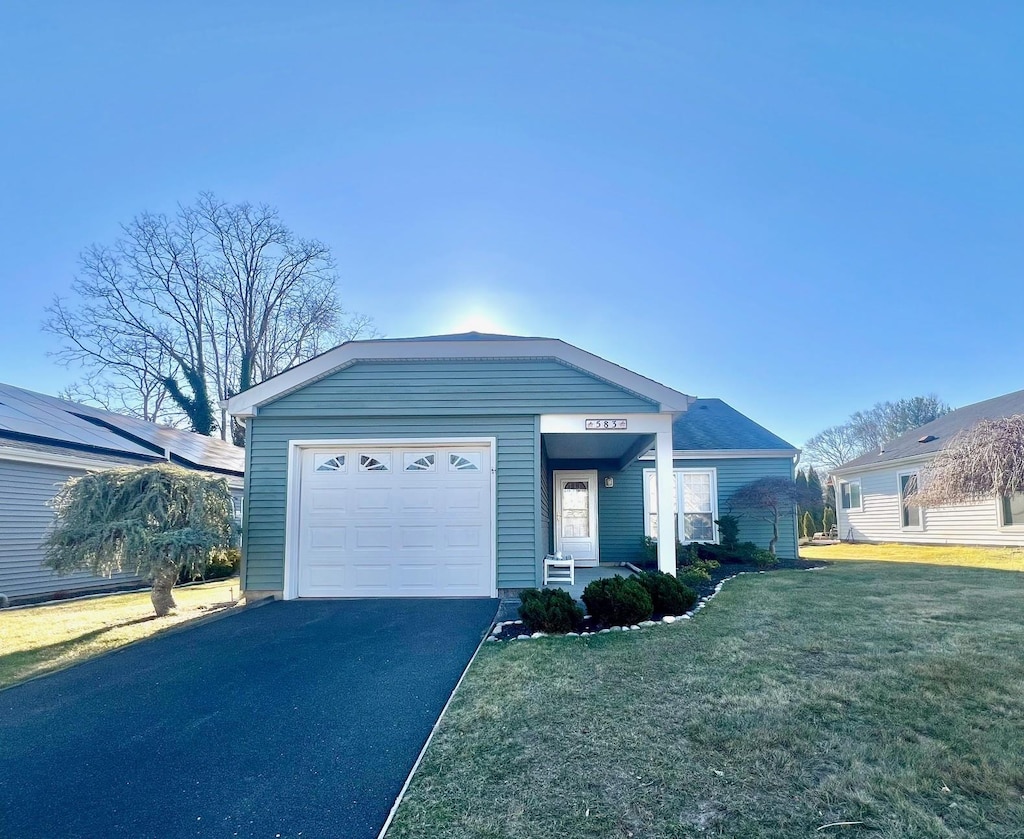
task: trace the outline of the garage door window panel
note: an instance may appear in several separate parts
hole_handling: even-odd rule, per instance
[[[372,452],[370,453],[361,453],[359,457],[359,470],[365,472],[391,472],[391,452]]]

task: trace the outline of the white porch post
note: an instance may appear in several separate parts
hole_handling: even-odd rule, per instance
[[[656,432],[655,462],[657,491],[658,539],[658,569],[674,576],[676,572],[675,535],[675,514],[673,502],[673,485],[672,434],[670,430]]]

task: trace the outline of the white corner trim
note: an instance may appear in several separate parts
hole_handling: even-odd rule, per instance
[[[302,454],[304,449],[327,447],[378,447],[467,445],[488,446],[490,450],[491,473],[490,478],[490,520],[491,532],[490,555],[490,583],[491,597],[497,597],[497,500],[496,496],[497,454],[497,437],[430,437],[426,438],[356,438],[294,439],[288,441],[283,599],[288,600],[298,598],[298,578],[296,565],[298,560],[302,464]]]
[[[237,417],[252,416],[259,406],[359,361],[373,361],[470,359],[485,360],[520,360],[546,358],[556,359],[651,400],[660,406],[662,411],[685,412],[692,401],[691,397],[558,339],[541,338],[528,340],[449,341],[373,340],[348,342],[280,374],[227,400],[227,411]]]

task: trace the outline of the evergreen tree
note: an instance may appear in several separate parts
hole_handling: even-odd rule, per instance
[[[809,511],[805,511],[802,518],[802,534],[805,538],[810,539],[816,531],[816,526],[811,514]]]
[[[112,469],[67,480],[52,503],[56,511],[56,525],[45,542],[47,566],[62,574],[84,569],[103,576],[128,570],[152,581],[152,602],[157,616],[165,616],[175,605],[171,590],[183,568],[203,569],[212,552],[231,547],[235,534],[235,520],[227,481],[168,464],[141,467]]]
[[[830,507],[825,507],[823,515],[823,531],[827,534],[836,523],[835,516],[835,511]]]

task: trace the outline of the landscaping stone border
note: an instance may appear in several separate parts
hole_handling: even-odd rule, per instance
[[[760,571],[742,571],[720,579],[711,592],[699,598],[693,609],[677,616],[667,615],[658,620],[648,620],[629,626],[615,626],[598,630],[593,632],[587,631],[580,633],[572,632],[561,634],[552,634],[541,632],[530,633],[524,632],[506,639],[508,641],[521,641],[549,637],[588,637],[615,632],[632,631],[651,628],[660,625],[669,625],[693,619],[721,590],[725,583],[745,574],[760,574],[771,573],[761,569]],[[501,634],[505,628],[524,624],[521,619],[495,622],[484,643],[498,643],[502,642]],[[793,570],[812,571],[818,570],[828,566],[822,565],[813,567]],[[591,617],[587,615],[584,619]]]

